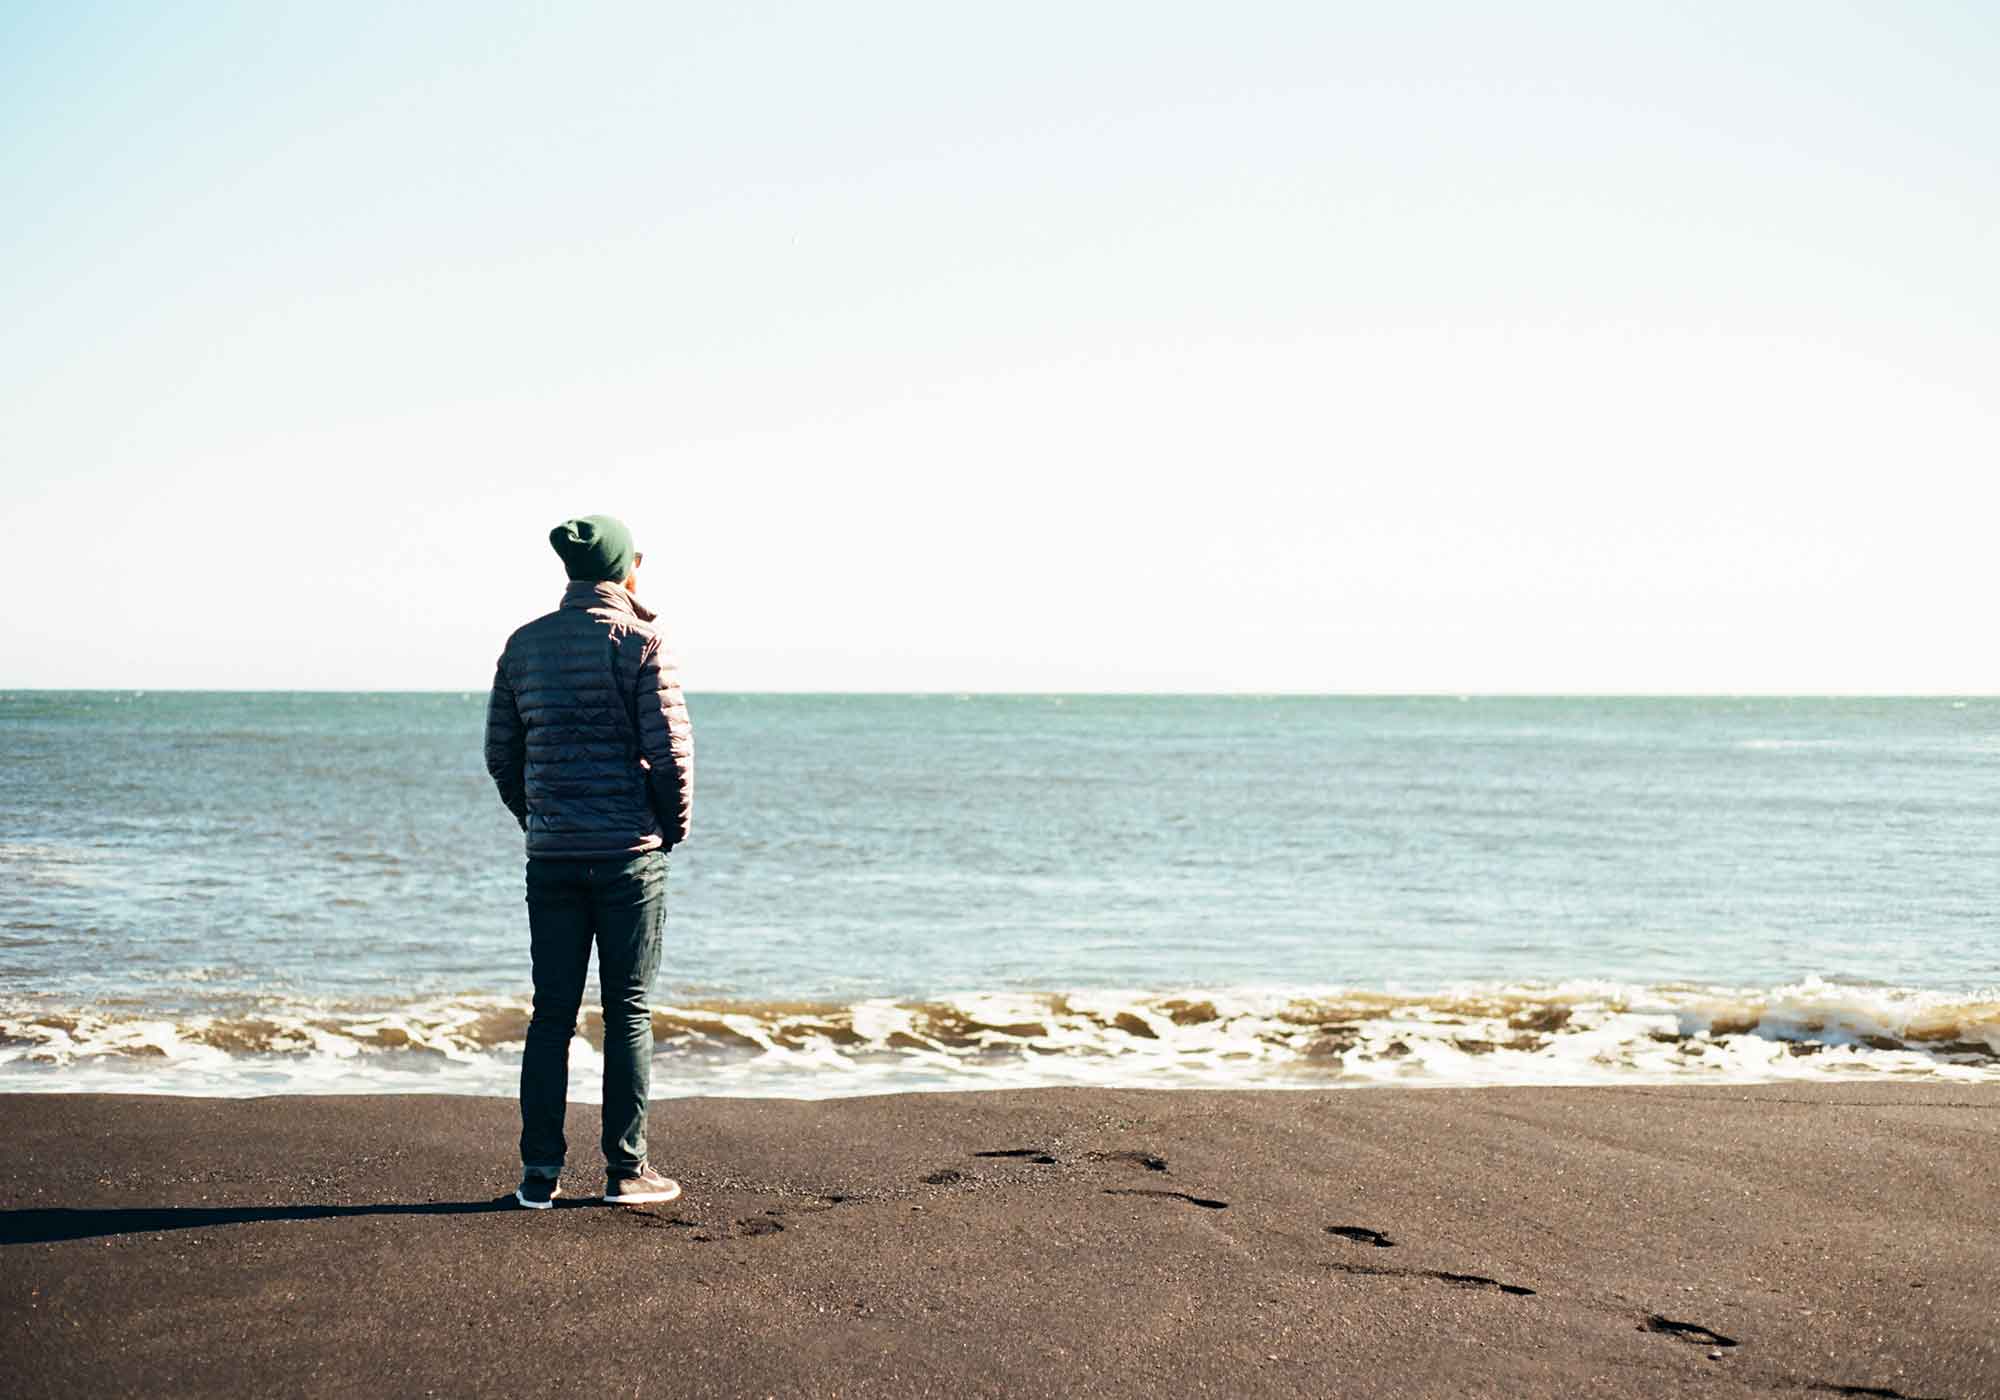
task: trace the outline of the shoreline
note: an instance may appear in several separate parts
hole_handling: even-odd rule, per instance
[[[513,1209],[515,1104],[462,1096],[201,1098],[47,1093],[0,1095],[0,1310],[14,1394],[510,1393],[533,1390],[766,1395],[1559,1395],[2000,1395],[1992,1279],[2000,1268],[2000,1085],[1817,1084],[1288,1090],[1023,1089],[806,1100],[682,1098],[652,1104],[653,1160],[686,1189],[666,1207]],[[568,1195],[597,1186],[596,1109],[571,1107]]]

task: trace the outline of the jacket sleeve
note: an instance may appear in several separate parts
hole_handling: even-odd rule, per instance
[[[504,658],[497,668],[487,707],[484,752],[487,769],[498,789],[501,800],[525,831],[527,825],[528,809],[525,794],[525,726],[520,715],[514,691],[505,671]]]
[[[672,654],[655,639],[646,646],[641,658],[634,704],[641,754],[646,763],[650,802],[668,848],[687,838],[690,832],[693,791],[693,751],[691,723]]]

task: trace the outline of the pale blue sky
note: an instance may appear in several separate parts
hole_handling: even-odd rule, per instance
[[[641,593],[661,611],[695,688],[1789,691],[2000,691],[2000,655],[1988,642],[2000,418],[2000,7],[1981,3],[1305,3],[136,5],[0,1],[0,567],[0,686],[481,688],[504,635],[560,590],[548,526],[592,510],[625,515],[648,553]]]

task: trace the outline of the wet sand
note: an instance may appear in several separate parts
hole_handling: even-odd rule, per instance
[[[8,1395],[520,1394],[689,1395],[2000,1396],[2000,1089],[1856,1085],[1231,1093],[1041,1090],[818,1101],[676,1100],[653,1105],[654,1160],[687,1188],[672,1206],[513,1208],[515,1108],[508,1100],[408,1097],[211,1100],[83,1095],[0,1097],[0,1348]],[[595,1109],[573,1109],[570,1193],[599,1189]]]

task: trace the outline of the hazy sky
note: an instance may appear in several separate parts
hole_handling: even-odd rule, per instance
[[[648,553],[640,593],[661,611],[692,688],[1700,691],[2000,691],[1992,618],[2000,392],[2000,7],[1988,2],[1145,3],[125,4],[0,2],[0,686],[483,688],[506,632],[555,601],[563,580],[545,532],[569,514],[620,513]]]

